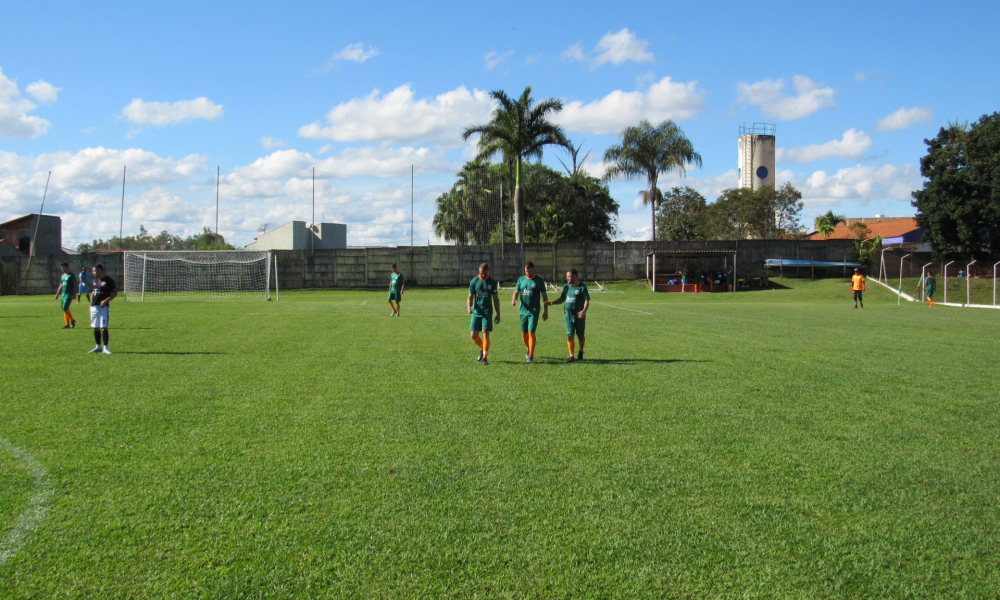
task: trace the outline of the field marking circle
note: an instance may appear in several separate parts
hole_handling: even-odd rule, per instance
[[[18,518],[10,532],[0,542],[0,567],[4,566],[11,558],[17,554],[30,536],[39,526],[44,519],[49,509],[49,503],[53,494],[52,486],[45,468],[29,453],[13,445],[5,439],[0,438],[0,447],[14,456],[16,462],[22,463],[31,477],[32,486],[35,490],[30,499],[27,507]]]

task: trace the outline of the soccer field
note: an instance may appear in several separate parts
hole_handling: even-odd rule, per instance
[[[481,366],[469,336],[465,289],[410,289],[404,295],[402,319],[390,318],[383,291],[282,291],[280,302],[112,303],[110,356],[87,354],[94,344],[83,304],[73,305],[79,327],[63,331],[59,305],[49,297],[1,297],[0,598],[995,598],[1000,587],[1000,420],[996,379],[1000,312],[907,304],[877,285],[868,285],[865,309],[854,309],[844,280],[784,280],[782,289],[732,294],[654,294],[639,283],[611,286],[623,294],[594,294],[587,327],[587,361],[568,365],[561,306],[539,328],[535,365],[526,364],[510,290],[501,293],[502,318],[493,335],[489,366]]]

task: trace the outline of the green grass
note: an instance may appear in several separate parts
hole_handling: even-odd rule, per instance
[[[288,291],[272,303],[123,303],[112,305],[112,356],[85,354],[94,344],[89,327],[64,332],[56,301],[42,297],[0,297],[0,326],[3,336],[1,438],[30,453],[48,470],[53,493],[48,515],[17,555],[0,568],[0,598],[995,598],[1000,584],[1000,424],[995,381],[1000,312],[902,304],[880,286],[869,285],[865,310],[853,309],[845,280],[785,280],[783,289],[732,294],[652,294],[636,283],[618,285],[625,293],[596,295],[588,320],[587,362],[567,365],[561,313],[539,326],[538,364],[528,366],[507,291],[488,367],[479,366],[468,333],[464,290],[410,290],[405,297],[403,319],[389,319],[383,291]],[[0,540],[32,494],[30,476],[0,445]]]
[[[993,277],[987,278],[971,278],[971,304],[993,305]],[[969,280],[952,276],[947,281],[949,303],[966,303],[969,296]],[[902,281],[904,292],[919,299],[920,291],[918,285],[920,281],[919,277],[908,278],[904,277]],[[945,282],[943,277],[936,275],[936,281],[935,302],[944,302],[944,288]],[[889,285],[895,288],[899,286],[899,279],[889,280]],[[1000,302],[1000,295],[997,300]]]

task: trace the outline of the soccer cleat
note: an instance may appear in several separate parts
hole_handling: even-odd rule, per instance
[[[76,321],[74,320],[71,321],[71,327],[69,328],[75,328],[76,326]]]
[[[70,329],[72,328],[68,325],[65,325],[65,326],[61,328],[64,329]]]
[[[569,356],[566,362],[569,363],[575,362],[576,360],[573,356]]]
[[[102,351],[104,354],[111,355],[112,353],[107,346],[104,346]]]
[[[480,362],[482,362],[484,358],[482,349],[479,353],[478,359],[476,359]]]
[[[481,362],[482,365],[487,366],[490,364],[486,358],[483,358]]]
[[[392,317],[396,316],[396,313],[393,311],[390,315],[390,317]]]
[[[580,350],[576,359],[578,361],[582,361],[584,358],[584,354],[583,350]]]
[[[527,364],[533,364],[533,357],[529,356],[526,359]]]
[[[102,352],[102,346],[98,345],[99,346],[94,346],[96,347],[88,352],[89,353],[98,353]]]

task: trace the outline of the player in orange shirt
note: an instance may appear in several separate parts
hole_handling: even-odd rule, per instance
[[[863,307],[863,303],[862,294],[865,288],[865,278],[863,274],[861,274],[860,269],[856,268],[852,277],[851,289],[852,291],[856,309],[860,303],[862,309]]]

